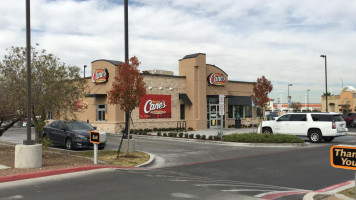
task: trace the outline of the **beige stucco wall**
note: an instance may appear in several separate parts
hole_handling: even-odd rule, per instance
[[[356,98],[354,98],[355,94],[353,92],[349,91],[343,91],[345,92],[341,92],[340,95],[336,95],[328,96],[328,111],[331,112],[337,112],[341,113],[346,112],[344,113],[352,112],[356,112],[356,107],[355,109],[356,102]],[[322,99],[322,112],[325,112],[326,110],[326,101],[325,96],[322,96],[321,101]],[[349,107],[348,109],[345,105],[349,105]],[[331,104],[336,104],[334,105],[329,105]]]
[[[95,126],[100,130],[106,131],[111,133],[116,132],[124,128],[125,114],[121,109],[119,105],[112,105],[107,102],[107,97],[86,97],[85,100],[88,104],[88,108],[82,112],[78,114],[78,119],[85,121],[89,120],[91,125]],[[107,68],[109,76],[108,81],[109,82],[97,84],[93,83],[91,78],[87,78],[87,84],[89,88],[88,94],[106,94],[112,88],[112,84],[117,73],[117,66],[116,66],[109,62],[104,60],[99,60],[97,61],[93,61],[92,64],[91,74],[97,69],[102,69]],[[96,121],[96,110],[99,104],[107,104],[107,121]]]
[[[191,127],[195,129],[207,129],[207,122],[206,116],[207,112],[206,99],[206,67],[206,54],[199,54],[198,56],[193,58],[181,59],[179,62],[179,76],[186,76],[186,92],[192,103],[192,105],[186,107],[186,119],[187,127]]]

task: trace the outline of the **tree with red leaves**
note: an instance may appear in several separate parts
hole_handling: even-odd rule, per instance
[[[140,105],[140,100],[146,93],[145,83],[142,76],[140,74],[138,67],[140,63],[135,55],[124,63],[120,63],[118,66],[118,72],[116,77],[115,75],[115,80],[112,85],[112,89],[108,93],[108,99],[110,104],[120,104],[120,108],[126,112],[128,112],[129,119],[131,119],[131,114],[134,109]],[[129,126],[125,128],[128,134],[128,138],[130,138],[130,134],[129,125],[131,123],[127,123]],[[128,148],[126,153],[128,155]],[[129,147],[129,142],[127,146]]]
[[[261,78],[258,78],[256,83],[254,83],[254,85],[253,89],[254,95],[252,95],[252,98],[255,104],[259,106],[261,108],[260,119],[262,118],[264,111],[265,108],[269,100],[268,95],[272,90],[273,88],[273,86],[269,80],[265,78],[264,74]],[[262,132],[262,127],[261,129],[261,134]]]

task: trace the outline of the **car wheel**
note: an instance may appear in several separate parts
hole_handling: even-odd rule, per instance
[[[312,143],[320,143],[322,140],[322,135],[320,131],[318,130],[311,130],[309,133],[309,138]]]
[[[323,140],[326,142],[330,142],[334,140],[334,137],[323,137]]]
[[[263,128],[262,131],[262,133],[268,133],[266,134],[270,133],[273,133],[272,129],[270,128]]]
[[[65,143],[65,146],[67,150],[72,150],[72,140],[69,138],[68,138]]]

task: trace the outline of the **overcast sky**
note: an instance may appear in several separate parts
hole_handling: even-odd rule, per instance
[[[206,53],[208,64],[213,64],[224,70],[229,76],[229,80],[253,82],[264,74],[275,85],[270,97],[276,99],[280,97],[279,91],[284,91],[282,98],[283,102],[287,101],[288,84],[294,84],[289,88],[293,101],[305,102],[305,95],[310,88],[309,103],[321,103],[321,96],[325,91],[325,70],[324,59],[319,55],[327,54],[328,78],[328,91],[338,95],[342,86],[356,86],[356,0],[220,0],[129,0],[129,45],[130,57],[136,55],[141,62],[140,70],[157,69],[171,70],[178,76],[178,60],[188,54],[199,53]],[[124,60],[124,17],[123,0],[31,0],[31,14],[32,44],[39,43],[40,47],[58,56],[65,63],[83,68],[83,64],[90,66],[91,61],[99,59]],[[0,0],[0,54],[1,60],[11,46],[25,46],[25,0]],[[86,75],[90,74],[90,68],[87,68]]]

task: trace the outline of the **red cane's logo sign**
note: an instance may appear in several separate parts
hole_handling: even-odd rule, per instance
[[[92,74],[92,81],[95,83],[104,83],[108,81],[108,78],[109,74],[107,69],[96,69]]]
[[[208,78],[208,83],[211,85],[224,85],[226,84],[226,80],[223,74],[215,73],[213,73],[209,75]]]
[[[164,107],[166,107],[165,101],[163,99],[162,102],[158,102],[154,103],[153,102],[152,100],[148,100],[148,102],[147,100],[144,107],[144,111],[146,114],[151,113],[160,113],[164,112],[159,110],[166,108]]]
[[[171,118],[171,95],[145,95],[145,96],[141,98],[141,100],[139,110],[139,118],[141,119],[145,119],[166,118]]]

